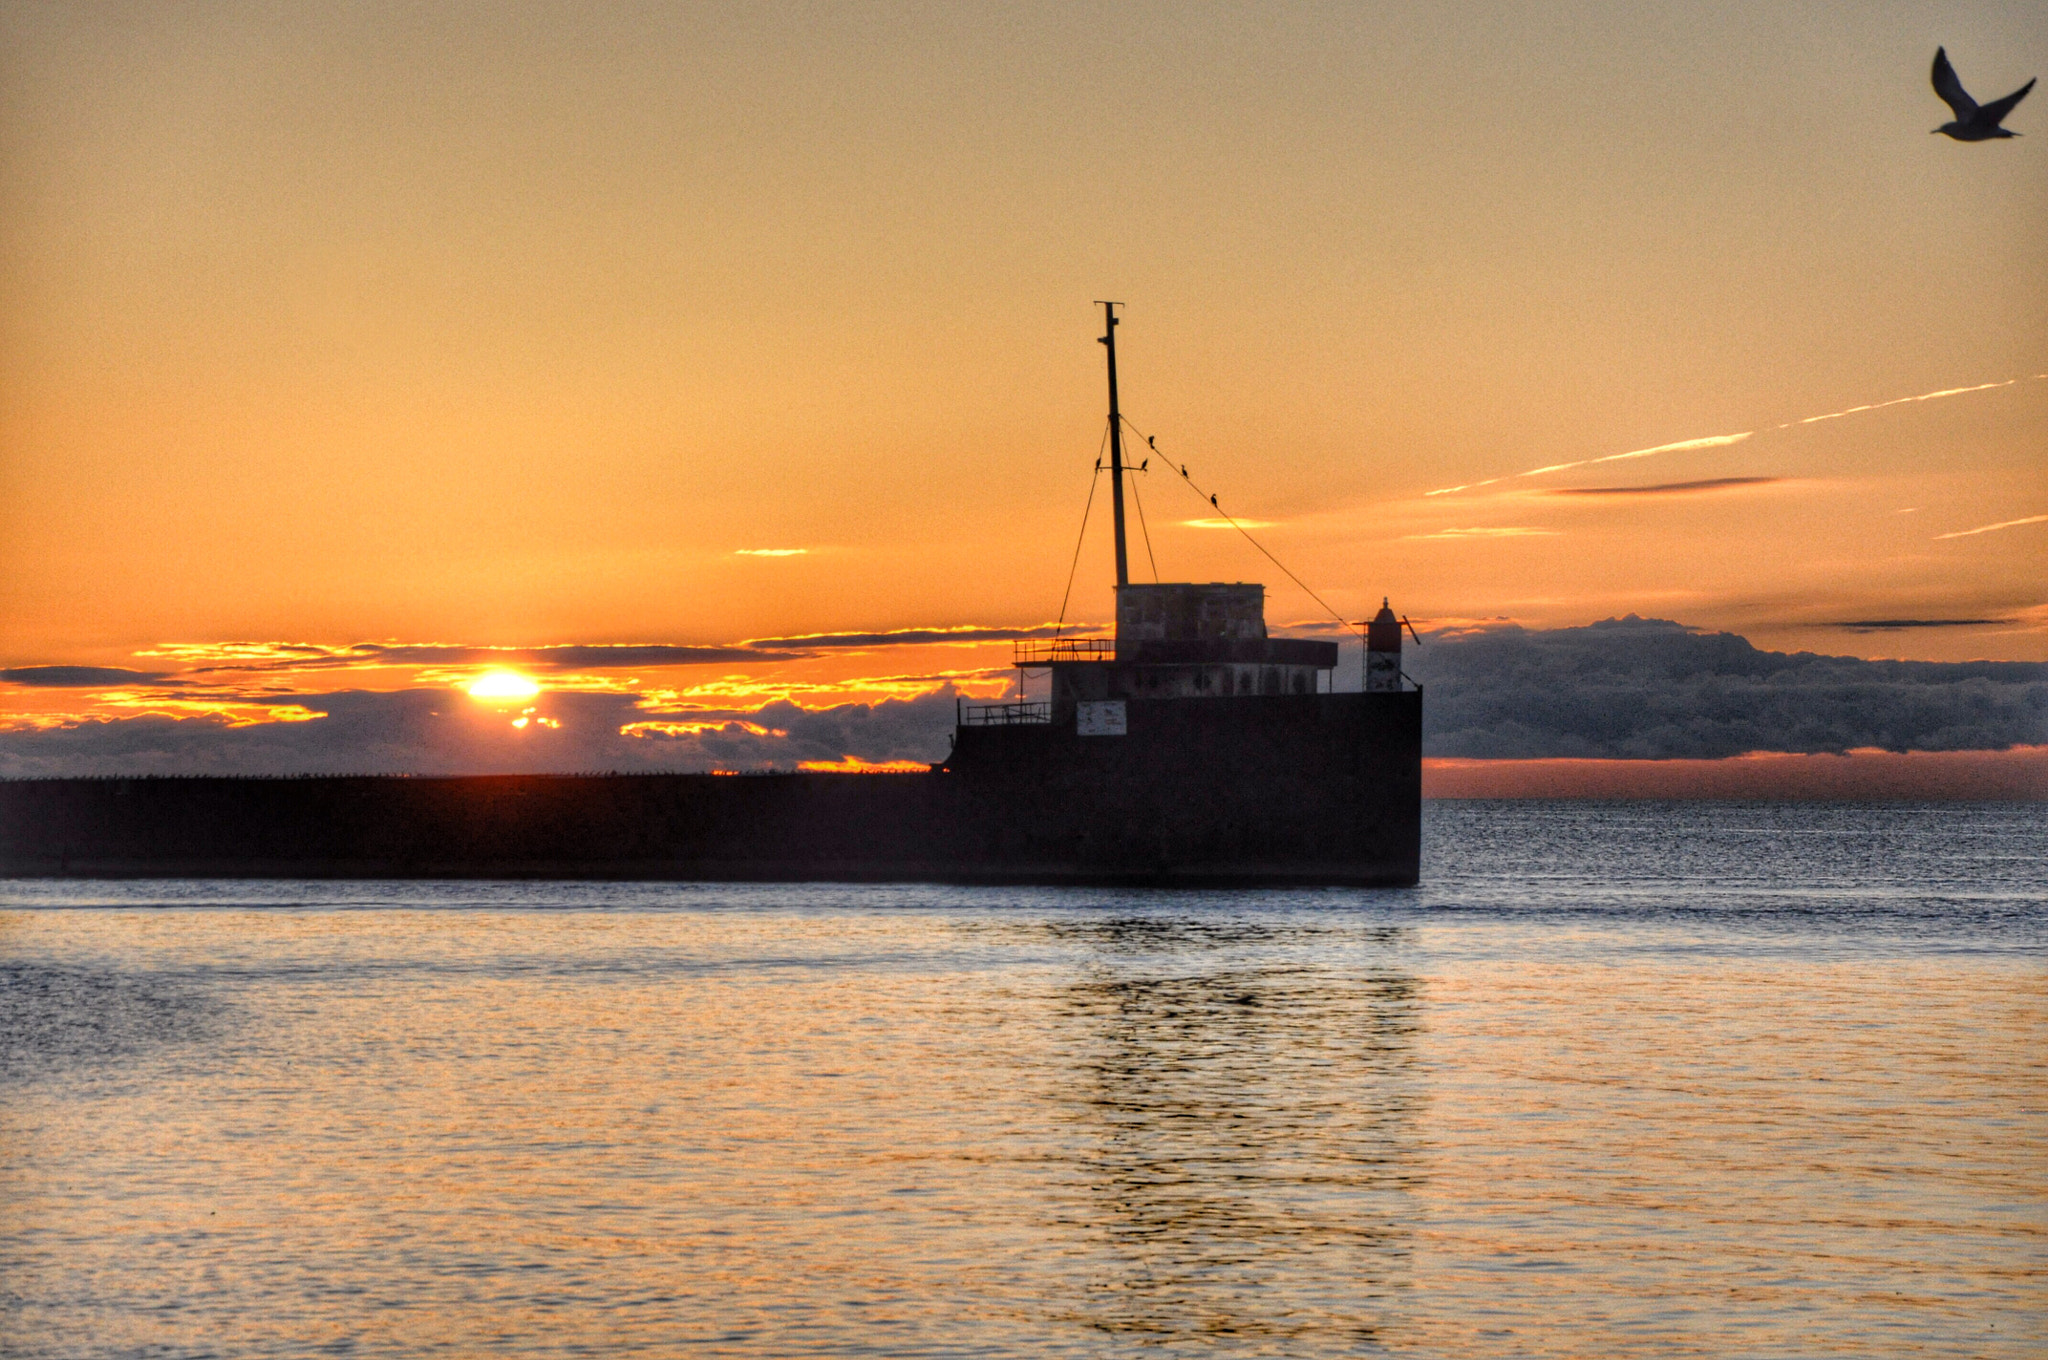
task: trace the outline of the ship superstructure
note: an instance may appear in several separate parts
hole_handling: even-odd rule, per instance
[[[952,755],[941,768],[984,796],[990,821],[1007,823],[988,845],[992,858],[1072,866],[1108,878],[1399,883],[1415,881],[1419,870],[1421,694],[1399,668],[1403,623],[1386,603],[1366,628],[1361,690],[1337,692],[1338,645],[1330,640],[1270,637],[1264,616],[1265,587],[1255,583],[1131,583],[1124,535],[1122,425],[1116,369],[1116,304],[1105,303],[1111,492],[1117,580],[1115,634],[1017,643],[1018,700],[960,707]],[[1027,698],[1027,677],[1043,677],[1043,699]]]

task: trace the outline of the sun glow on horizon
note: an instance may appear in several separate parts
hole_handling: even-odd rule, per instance
[[[537,696],[541,690],[539,684],[531,678],[510,670],[495,669],[482,674],[468,686],[467,692],[472,698],[485,702],[524,702]]]
[[[899,759],[869,761],[847,753],[836,760],[808,760],[797,763],[800,771],[814,773],[898,774],[929,772],[933,767],[927,762]]]

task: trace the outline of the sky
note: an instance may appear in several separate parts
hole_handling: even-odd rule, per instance
[[[653,722],[1001,693],[1011,638],[1057,622],[1105,422],[1099,298],[1118,299],[1124,412],[1158,447],[1135,489],[1134,578],[1265,580],[1275,626],[1362,618],[1385,596],[1430,632],[1575,628],[1635,613],[1789,652],[1944,661],[2048,661],[2048,95],[2018,105],[2013,140],[1964,146],[1928,132],[1949,117],[1926,78],[1937,43],[1981,101],[2048,71],[2048,12],[2036,4],[1691,4],[1116,6],[33,5],[0,3],[0,671],[0,729],[37,734],[137,720],[225,729],[305,722],[336,692],[459,694],[493,667],[542,680],[535,702],[480,704],[476,720],[517,743],[568,696],[599,696]],[[1098,625],[1111,617],[1109,548],[1098,498],[1063,620]],[[1209,492],[1315,593],[1295,586],[1209,508]]]

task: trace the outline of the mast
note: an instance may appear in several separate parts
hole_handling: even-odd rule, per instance
[[[1118,322],[1113,310],[1119,303],[1104,300],[1106,331],[1100,342],[1107,347],[1113,521],[1115,546],[1116,584],[1119,588],[1128,584],[1124,502],[1122,482],[1123,463],[1114,338],[1114,329]]]

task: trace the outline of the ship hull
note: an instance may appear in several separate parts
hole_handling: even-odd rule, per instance
[[[1040,884],[1387,886],[1413,884],[1419,875],[1421,695],[1415,692],[1129,702],[1125,734],[1081,737],[1071,723],[960,728],[950,760],[930,774],[849,774],[100,779],[0,783],[0,874],[15,876],[632,879],[682,881],[827,881]]]

